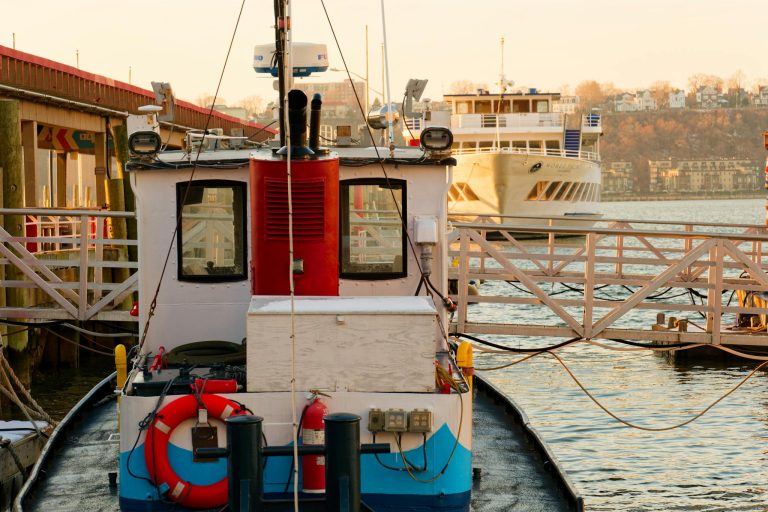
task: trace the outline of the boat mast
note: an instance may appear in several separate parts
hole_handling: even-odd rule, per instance
[[[500,142],[500,132],[499,128],[500,122],[499,117],[501,113],[501,107],[503,100],[503,95],[505,90],[504,61],[504,37],[502,36],[500,41],[501,47],[501,69],[499,83],[499,99],[497,107],[496,117],[495,121],[496,133],[496,146],[499,151],[501,149]]]
[[[287,0],[274,0],[275,22],[275,66],[277,68],[278,90],[279,97],[278,108],[280,147],[285,146],[285,137],[286,131],[283,100],[286,96],[286,64],[287,66],[286,52],[290,19],[286,16],[287,6]]]

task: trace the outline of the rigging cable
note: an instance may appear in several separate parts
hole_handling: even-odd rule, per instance
[[[200,156],[203,148],[202,142],[198,148],[188,182],[186,185],[180,207],[176,216],[176,220],[174,228],[155,291],[148,310],[147,317],[139,343],[140,349],[144,346],[152,317],[157,306],[157,301],[162,284],[164,275],[166,271],[180,225],[182,216],[182,211],[190,192]],[[208,128],[213,115],[214,105],[218,96],[223,78],[243,11],[246,0],[242,0],[232,35],[213,98],[208,113],[203,131],[207,133]]]
[[[376,144],[373,144],[373,148],[376,155],[376,160],[370,163],[378,163],[380,167],[385,180],[387,188],[390,192],[407,242],[414,259],[417,268],[422,279],[424,279],[425,275],[419,261],[419,256],[416,251],[415,246],[408,231],[407,220],[403,217],[402,209],[395,195],[394,188],[384,165],[385,159],[382,157]],[[347,64],[346,59],[342,50],[332,22],[325,4],[324,0],[320,0],[333,37],[349,80],[352,85],[352,91],[359,109],[363,112],[363,107]],[[437,321],[444,340],[448,337],[447,330],[442,320],[441,315],[437,314]],[[371,140],[374,140],[373,132],[365,117],[365,113],[363,113],[363,119],[367,132]]]

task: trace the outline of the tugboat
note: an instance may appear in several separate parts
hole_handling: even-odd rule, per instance
[[[135,192],[138,223],[140,344],[128,356],[129,371],[104,381],[61,423],[15,504],[15,510],[222,510],[445,511],[509,510],[512,499],[550,510],[582,510],[583,501],[522,413],[489,384],[475,379],[479,404],[487,478],[481,479],[482,467],[473,467],[473,389],[471,346],[450,340],[446,330],[452,305],[447,292],[447,198],[453,164],[449,129],[434,127],[421,132],[421,147],[322,148],[319,143],[320,96],[289,90],[277,148],[243,149],[241,139],[188,133],[185,151],[161,151],[160,135],[153,130],[131,133],[131,182]],[[118,387],[119,419],[115,421],[103,397]],[[108,453],[119,442],[118,469],[111,470]],[[99,438],[99,450],[80,450],[79,443]],[[307,137],[307,109],[312,113]]]

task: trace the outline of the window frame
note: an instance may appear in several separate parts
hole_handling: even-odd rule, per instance
[[[407,226],[407,180],[390,178],[357,178],[340,180],[339,195],[340,204],[339,227],[339,275],[341,279],[368,281],[375,281],[399,279],[408,277]],[[357,185],[373,185],[382,186],[389,189],[401,190],[401,201],[400,208],[402,231],[401,238],[402,270],[398,272],[358,272],[352,273],[343,271],[345,253],[344,246],[345,224],[347,229],[346,233],[350,234],[349,224],[349,201],[350,187]]]
[[[249,240],[247,220],[248,200],[248,187],[246,182],[237,180],[215,179],[203,179],[176,183],[176,210],[178,226],[176,232],[177,260],[177,280],[184,282],[209,283],[219,283],[244,281],[249,279],[248,258],[248,244]],[[184,274],[183,255],[183,201],[188,187],[219,188],[231,188],[233,192],[233,219],[237,221],[237,215],[234,206],[238,195],[242,202],[242,214],[240,220],[240,233],[238,233],[238,222],[234,224],[235,231],[234,236],[236,240],[239,236],[242,240],[242,247],[239,254],[242,259],[242,272],[237,274],[222,274],[190,275]],[[237,243],[233,249],[234,255],[237,262]]]

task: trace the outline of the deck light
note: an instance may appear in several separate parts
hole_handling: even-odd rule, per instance
[[[420,136],[420,141],[422,146],[425,150],[438,151],[443,151],[447,150],[452,146],[453,140],[452,132],[447,127],[428,127],[423,130]]]
[[[130,135],[128,143],[129,149],[132,154],[141,157],[148,156],[152,156],[159,152],[161,147],[161,139],[159,134],[153,131],[139,131]]]

